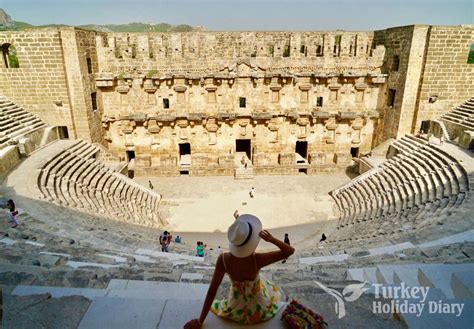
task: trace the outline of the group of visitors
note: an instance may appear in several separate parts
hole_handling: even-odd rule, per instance
[[[162,252],[169,252],[169,246],[172,241],[173,241],[173,237],[171,233],[165,230],[160,236],[159,238],[159,242],[161,246]],[[174,242],[178,244],[182,243],[182,237],[179,235],[177,235],[174,240]]]

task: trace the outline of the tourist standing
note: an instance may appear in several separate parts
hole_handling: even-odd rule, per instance
[[[154,188],[153,184],[152,184],[151,180],[148,181],[149,187],[152,191]]]
[[[242,156],[241,160],[241,164],[243,165],[246,170],[247,168],[247,161],[245,156]]]
[[[444,140],[444,135],[441,135],[440,140],[440,146],[443,146]]]
[[[288,233],[285,233],[284,238],[284,243],[287,243],[285,244],[290,245],[290,242]],[[286,259],[282,261],[282,263],[286,263]]]
[[[10,200],[8,200],[6,204],[1,207],[3,208],[7,208],[9,211],[9,223],[13,224],[12,227],[13,228],[17,227],[19,223],[18,218],[17,220],[18,211],[14,202],[11,198]]]
[[[290,242],[288,233],[285,233],[284,238],[284,242],[289,245],[290,245]]]
[[[204,257],[204,251],[203,242],[199,241],[197,241],[196,251],[196,255],[199,257]]]
[[[160,235],[159,241],[162,248],[162,252],[168,252],[168,244],[169,246],[168,239],[168,231],[164,231],[163,234]]]
[[[320,242],[322,242],[326,240],[327,238],[325,234],[323,232],[322,234],[322,238],[321,236]]]
[[[256,188],[252,187],[249,192],[250,197],[253,198],[254,198],[255,194],[255,189]]]

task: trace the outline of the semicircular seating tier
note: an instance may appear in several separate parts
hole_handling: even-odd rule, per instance
[[[473,97],[458,106],[452,110],[443,115],[441,118],[443,121],[458,125],[467,130],[474,131],[474,97]]]
[[[37,179],[37,184],[44,198],[51,202],[90,213],[133,224],[155,227],[161,227],[163,223],[158,212],[158,206],[161,199],[161,195],[138,184],[127,177],[111,169],[94,158],[99,151],[98,147],[81,140],[75,141],[59,141],[63,143],[68,143],[67,147],[63,148],[57,153],[42,162]]]
[[[340,241],[351,240],[355,233],[354,229],[364,227],[361,232],[368,238],[381,234],[394,233],[403,228],[413,228],[422,221],[441,215],[460,206],[466,198],[469,190],[469,182],[472,178],[458,160],[444,150],[422,139],[409,135],[394,141],[391,145],[395,150],[395,155],[378,166],[352,180],[352,181],[330,193],[337,205],[340,216],[335,240]]]
[[[18,143],[19,139],[27,135],[46,127],[47,125],[36,116],[33,114],[28,112],[1,95],[0,98],[0,150],[10,145],[14,145]]]

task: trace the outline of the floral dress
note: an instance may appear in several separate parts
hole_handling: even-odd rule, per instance
[[[279,289],[270,281],[259,275],[252,281],[246,281],[240,282],[231,280],[232,285],[227,299],[214,301],[211,307],[211,311],[218,316],[224,318],[246,325],[259,323],[273,318],[278,312],[282,304],[281,302],[282,298]]]

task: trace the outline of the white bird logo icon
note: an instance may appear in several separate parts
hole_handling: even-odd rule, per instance
[[[363,287],[369,282],[365,282],[358,284],[353,284],[346,286],[343,290],[341,295],[336,289],[329,288],[322,284],[316,281],[314,281],[319,287],[332,296],[336,298],[335,308],[335,312],[338,316],[339,320],[346,315],[345,308],[344,300],[348,302],[352,302],[358,299],[365,291],[369,289],[368,287]]]

